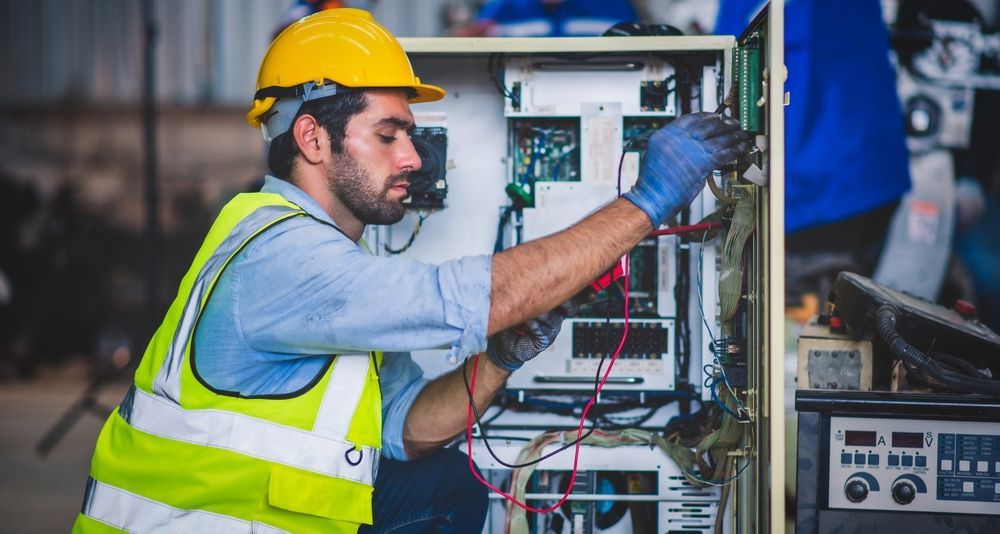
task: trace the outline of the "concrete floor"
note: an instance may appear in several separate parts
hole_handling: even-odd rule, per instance
[[[0,519],[0,533],[31,533],[69,532],[80,506],[92,452],[104,419],[89,413],[83,415],[46,458],[39,458],[34,449],[36,443],[85,390],[88,381],[81,366],[70,366],[56,371],[42,372],[37,379],[28,382],[0,383]],[[98,399],[107,406],[115,406],[127,390],[127,383],[108,384],[99,392]]]

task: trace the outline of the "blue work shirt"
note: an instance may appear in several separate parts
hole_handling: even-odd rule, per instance
[[[591,36],[600,35],[612,26],[620,22],[632,22],[637,20],[636,12],[629,1],[619,0],[564,0],[554,7],[547,9],[540,0],[495,0],[482,6],[477,14],[477,20],[494,22],[493,32],[496,36],[511,37],[546,37]]]
[[[262,192],[276,193],[305,210],[311,217],[294,217],[264,231],[235,256],[218,281],[208,301],[195,334],[195,366],[202,379],[214,389],[249,396],[285,394],[301,390],[322,372],[330,354],[375,350],[386,351],[380,371],[383,406],[383,453],[390,458],[404,460],[403,427],[409,408],[428,380],[410,357],[409,350],[449,348],[460,357],[485,350],[491,286],[491,257],[483,256],[468,257],[432,265],[397,256],[379,257],[370,254],[340,231],[317,203],[299,188],[283,180],[267,176]]]
[[[784,6],[785,63],[789,72],[785,88],[790,94],[790,105],[785,107],[786,135],[786,174],[785,229],[789,232],[848,219],[899,200],[910,187],[909,162],[901,107],[897,93],[894,71],[889,58],[889,35],[882,19],[879,2],[872,0],[790,0]],[[715,33],[740,35],[763,4],[761,0],[721,0]]]

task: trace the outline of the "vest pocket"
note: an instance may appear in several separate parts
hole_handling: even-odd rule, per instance
[[[315,473],[274,463],[271,468],[268,484],[267,501],[270,506],[288,511],[353,523],[372,524],[372,487],[362,483]]]

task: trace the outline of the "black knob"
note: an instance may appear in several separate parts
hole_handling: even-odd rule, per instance
[[[908,504],[913,501],[916,495],[916,489],[912,483],[905,481],[900,481],[893,486],[891,492],[894,499],[897,503],[904,505]]]
[[[869,492],[868,486],[862,481],[857,479],[853,479],[848,482],[845,488],[845,492],[848,500],[855,503],[863,501],[867,496]]]

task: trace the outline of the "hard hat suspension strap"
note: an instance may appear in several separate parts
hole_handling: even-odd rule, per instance
[[[261,127],[263,136],[266,142],[270,143],[276,137],[288,131],[303,102],[364,90],[347,87],[329,81],[322,84],[311,82],[292,87],[279,87],[275,86],[263,88],[257,91],[254,98],[261,99],[272,97],[278,99],[261,119]]]

